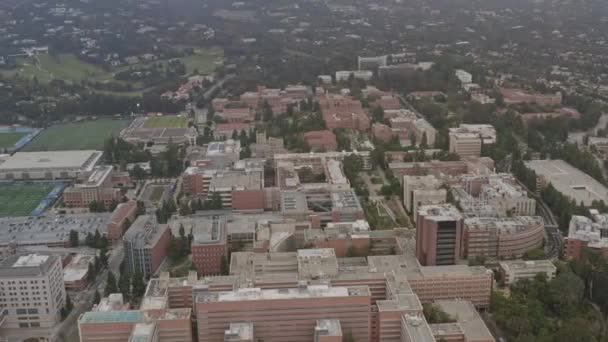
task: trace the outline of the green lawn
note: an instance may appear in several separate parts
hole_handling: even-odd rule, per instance
[[[0,149],[7,148],[14,146],[14,144],[20,140],[20,139],[29,134],[30,133],[20,132],[12,132],[10,133],[0,133]]]
[[[111,135],[117,136],[121,129],[127,126],[129,122],[124,120],[100,119],[102,120],[63,124],[50,127],[42,132],[22,150],[27,151],[42,151],[65,150],[73,150],[102,149],[104,141]]]
[[[4,74],[11,75],[19,74],[26,78],[32,78],[36,77],[40,82],[47,83],[54,79],[61,79],[70,82],[78,82],[84,79],[102,81],[113,79],[112,73],[105,71],[101,67],[81,61],[75,55],[69,54],[63,54],[56,56],[45,54],[41,54],[37,56],[19,59],[21,67],[13,70],[3,72]]]
[[[151,193],[149,197],[149,200],[155,204],[159,203],[166,189],[164,185],[149,185],[153,187],[152,188]]]
[[[187,127],[188,123],[188,118],[181,116],[154,116],[146,119],[144,127],[149,128],[183,128]]]
[[[29,182],[12,182],[8,183],[0,182],[0,217],[9,216],[24,216],[28,215],[39,205],[40,201],[46,197],[54,188],[56,184],[49,183]]]

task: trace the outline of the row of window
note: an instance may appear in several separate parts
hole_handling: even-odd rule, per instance
[[[19,323],[19,328],[28,328],[32,327],[32,328],[36,327],[40,327],[40,323],[36,322],[31,322],[33,323]]]
[[[28,281],[6,281],[6,285],[23,284],[28,284]],[[37,284],[40,282],[37,280],[31,280],[30,279],[29,284]],[[0,281],[0,285],[5,285],[5,283],[4,281]],[[43,284],[45,283],[45,280],[43,280],[39,281]]]

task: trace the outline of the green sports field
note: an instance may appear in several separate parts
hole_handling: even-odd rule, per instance
[[[14,146],[14,144],[29,133],[18,133],[13,132],[9,133],[0,133],[0,149],[6,148]]]
[[[183,128],[187,127],[188,121],[187,117],[179,116],[154,116],[146,119],[144,126],[146,128]]]
[[[122,128],[126,127],[130,121],[123,120],[101,119],[101,120],[72,123],[63,124],[49,127],[42,132],[30,143],[22,151],[43,151],[66,150],[78,150],[99,149],[103,148],[104,141],[112,135],[117,136]]]
[[[14,182],[6,183],[0,182],[0,217],[9,216],[26,216],[30,214],[51,191],[55,188],[56,184],[50,183],[28,182]]]

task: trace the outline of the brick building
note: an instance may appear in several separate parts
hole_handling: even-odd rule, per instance
[[[416,254],[419,261],[423,266],[444,265],[453,265],[462,258],[462,247],[464,243],[463,224],[463,218],[459,211],[453,206],[449,204],[443,205],[429,205],[419,207],[416,228]]]
[[[364,109],[360,101],[348,96],[333,94],[324,94],[318,97],[318,100],[323,117],[327,127],[327,129],[332,130],[338,128],[344,128],[365,131],[369,129],[371,125],[371,121]]]
[[[310,147],[312,151],[324,151],[322,152],[330,151],[334,151],[338,148],[335,134],[328,130],[322,130],[318,131],[311,131],[304,133],[304,138],[306,142]]]
[[[159,224],[154,216],[148,214],[139,216],[123,236],[126,269],[132,273],[140,272],[145,278],[149,279],[158,269],[167,256],[170,237],[170,233],[167,224]]]
[[[107,238],[112,242],[118,241],[121,237],[127,227],[126,225],[128,220],[129,224],[133,223],[136,217],[138,209],[137,201],[133,200],[128,201],[123,203],[121,203],[117,206],[113,212],[109,220],[107,227]]]

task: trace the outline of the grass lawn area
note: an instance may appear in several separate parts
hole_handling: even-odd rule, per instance
[[[188,118],[181,116],[154,116],[146,119],[145,124],[144,122],[144,127],[149,128],[183,128],[187,127],[188,123]]]
[[[29,215],[50,192],[55,188],[56,184],[51,183],[31,182],[0,182],[0,217],[9,216],[24,216]]]
[[[47,83],[54,79],[61,79],[70,82],[78,82],[83,79],[93,79],[99,81],[112,80],[112,73],[105,71],[99,66],[81,61],[74,55],[70,54],[63,54],[56,56],[52,56],[48,54],[41,54],[37,56],[19,59],[21,66],[20,68],[2,72],[6,75],[19,74],[26,78],[32,78],[36,77],[40,82]]]
[[[166,189],[166,186],[162,185],[150,185],[148,186],[152,186],[151,195],[150,193],[149,200],[154,203],[159,203]]]
[[[11,147],[22,138],[30,133],[20,132],[12,132],[10,133],[0,133],[0,149]]]
[[[75,150],[102,149],[104,141],[112,134],[117,135],[121,129],[127,126],[129,122],[124,120],[101,119],[101,120],[62,124],[50,127],[41,132],[32,142],[25,146],[24,151],[42,151],[65,150]]]
[[[215,67],[221,64],[223,59],[223,50],[219,48],[209,48],[205,49],[195,49],[195,54],[185,57],[177,58],[185,64],[187,74],[191,74],[196,70],[203,75],[214,71]],[[169,58],[165,60],[159,60],[139,63],[131,65],[127,65],[116,68],[114,71],[119,72],[133,68],[144,67],[161,62],[168,62]]]

